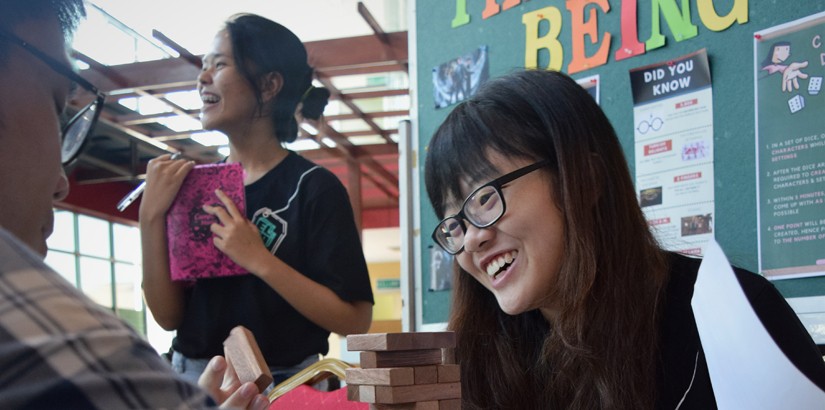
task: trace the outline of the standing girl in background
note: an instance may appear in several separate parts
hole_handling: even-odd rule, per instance
[[[319,118],[330,92],[310,86],[313,72],[307,63],[307,53],[301,41],[284,26],[254,14],[234,15],[216,35],[211,51],[204,56],[202,70],[198,78],[198,89],[204,104],[201,115],[203,128],[225,132],[231,145],[227,163],[241,163],[245,172],[246,215],[242,215],[227,197],[218,191],[224,206],[203,207],[220,220],[212,226],[216,247],[252,274],[199,280],[190,287],[171,281],[164,218],[185,176],[195,166],[191,161],[173,160],[166,154],[150,161],[147,171],[147,185],[139,211],[143,250],[143,286],[147,304],[156,320],[165,329],[178,331],[173,342],[173,368],[196,381],[210,357],[223,354],[222,343],[234,326],[243,325],[253,332],[277,384],[327,354],[330,331],[343,335],[366,332],[370,326],[373,299],[365,260],[347,191],[334,174],[284,148],[282,144],[296,140],[298,132],[297,113],[307,118]]]
[[[640,208],[621,145],[609,121],[595,101],[580,85],[562,73],[547,71],[519,71],[486,83],[477,94],[455,108],[436,132],[428,147],[424,179],[432,206],[441,220],[432,238],[458,261],[449,326],[457,335],[456,357],[461,367],[463,408],[588,410],[597,409],[715,409],[716,404],[708,369],[690,304],[700,260],[665,251],[657,243]],[[820,388],[825,388],[825,364],[808,334],[778,291],[763,277],[736,268],[736,276],[759,318],[789,359]]]

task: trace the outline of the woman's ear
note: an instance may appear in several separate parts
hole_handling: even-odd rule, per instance
[[[270,72],[262,79],[261,90],[262,102],[265,104],[269,103],[272,99],[276,97],[281,90],[283,86],[283,78],[281,74],[277,72]]]

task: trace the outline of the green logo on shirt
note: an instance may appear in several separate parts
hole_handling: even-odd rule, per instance
[[[276,253],[278,247],[286,235],[287,231],[287,223],[281,217],[274,213],[267,207],[256,212],[253,218],[253,223],[257,226],[265,246],[269,249],[272,254]]]

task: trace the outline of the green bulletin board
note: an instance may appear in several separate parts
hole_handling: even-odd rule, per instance
[[[716,220],[716,239],[732,263],[753,271],[758,271],[754,85],[754,32],[817,13],[823,8],[820,1],[779,2],[768,0],[497,0],[416,0],[415,5],[415,60],[419,180],[423,182],[423,165],[430,136],[455,104],[436,110],[433,94],[433,68],[486,45],[490,78],[534,62],[537,67],[546,68],[552,64],[576,79],[599,75],[600,104],[612,122],[623,145],[633,174],[634,156],[633,106],[629,75],[630,69],[669,60],[706,48],[713,82]],[[430,247],[434,245],[429,235],[437,221],[422,186],[420,190],[420,236],[422,283],[430,283]],[[421,286],[421,320],[424,325],[447,322],[451,294],[447,291],[431,291]],[[787,297],[825,295],[825,276],[775,281],[777,288]],[[602,64],[582,57],[607,56]],[[575,48],[580,52],[571,71]],[[631,41],[636,34],[639,42]]]

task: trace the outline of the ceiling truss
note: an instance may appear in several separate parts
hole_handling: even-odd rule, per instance
[[[313,135],[302,128],[299,139],[310,139],[318,143],[320,148],[300,153],[306,157],[328,168],[335,173],[350,190],[350,195],[359,194],[352,202],[360,209],[397,207],[399,194],[398,181],[398,146],[393,137],[398,135],[398,123],[387,124],[386,118],[409,118],[409,106],[401,108],[385,108],[380,104],[360,104],[364,101],[409,96],[407,39],[407,32],[385,33],[376,25],[372,24],[374,35],[318,41],[305,43],[310,65],[315,68],[317,80],[331,91],[331,100],[341,101],[347,112],[327,116],[314,127],[319,131]],[[197,131],[175,131],[158,123],[168,117],[180,116],[198,119],[199,110],[181,107],[166,97],[172,93],[195,90],[201,59],[185,50],[160,32],[154,32],[155,37],[180,53],[180,57],[108,67],[76,52],[76,57],[89,65],[89,69],[81,71],[81,75],[107,94],[107,99],[91,143],[72,170],[74,181],[79,184],[118,182],[137,182],[143,178],[148,160],[164,153],[181,151],[187,157],[202,163],[214,162],[222,158],[215,147],[202,146],[189,138]],[[350,89],[337,85],[340,78],[357,75],[379,76],[399,72],[406,80],[403,86],[381,86]],[[126,108],[118,102],[130,97],[151,97],[168,107],[168,112],[144,115]],[[80,107],[91,101],[92,95],[83,95],[72,101],[72,107]],[[362,121],[363,127],[352,129],[343,124]],[[364,145],[356,141],[371,136],[376,142]],[[364,8],[363,17],[370,22],[369,12]]]

